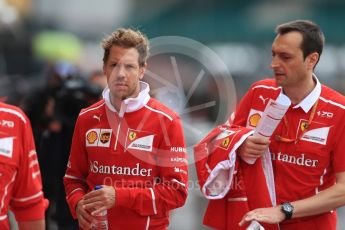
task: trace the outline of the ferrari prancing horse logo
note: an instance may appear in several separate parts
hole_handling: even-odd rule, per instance
[[[230,142],[230,138],[228,137],[226,138],[222,141],[222,146],[225,148],[227,148]]]
[[[309,125],[307,121],[303,121],[302,120],[301,125],[300,127],[302,132],[303,132],[309,128]]]
[[[128,137],[130,141],[133,141],[136,137],[136,133],[132,131],[130,131]]]

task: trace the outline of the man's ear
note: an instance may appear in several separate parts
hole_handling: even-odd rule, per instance
[[[143,78],[147,67],[147,63],[145,61],[145,64],[141,67],[139,69],[139,79],[142,80],[142,78]]]
[[[102,67],[103,73],[103,75],[106,75],[106,71],[105,64],[103,64],[103,69]]]
[[[106,78],[107,79],[107,83],[108,83],[109,77],[107,74],[106,69],[106,67],[104,63],[103,65],[103,69],[102,67],[103,73],[103,74]]]
[[[308,69],[309,69],[313,70],[315,67],[318,61],[320,56],[319,55],[317,52],[312,52],[314,53],[309,54],[307,58],[307,63]]]

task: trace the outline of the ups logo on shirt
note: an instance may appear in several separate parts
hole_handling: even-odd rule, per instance
[[[109,142],[111,134],[110,132],[102,132],[100,136],[100,141],[104,144],[108,142]]]

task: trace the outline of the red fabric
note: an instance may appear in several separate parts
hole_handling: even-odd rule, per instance
[[[345,100],[344,96],[321,84],[321,93],[318,99],[317,109],[313,120],[308,130],[304,134],[303,138],[296,143],[287,143],[277,142],[274,137],[278,134],[291,139],[298,137],[301,132],[302,123],[308,120],[312,109],[306,112],[300,107],[296,108],[292,105],[288,110],[285,116],[288,122],[288,128],[282,121],[278,126],[271,138],[270,151],[272,155],[277,201],[277,205],[287,201],[293,201],[303,199],[312,196],[321,191],[331,186],[335,183],[335,173],[345,171],[345,154],[342,153],[345,148],[345,124],[343,121],[345,114]],[[273,79],[268,79],[257,82],[253,85],[241,101],[236,111],[234,120],[232,121],[234,125],[255,128],[255,117],[263,112],[269,99],[276,99],[281,91]],[[330,227],[320,228],[324,225],[318,225],[318,229],[335,229],[336,223],[335,215],[330,217],[326,213],[317,217],[328,223],[329,218],[333,219],[333,223],[328,226]],[[297,219],[293,221],[302,222],[306,219]],[[309,102],[311,106],[315,102]]]
[[[0,229],[9,229],[6,216],[9,208],[14,212],[15,216],[18,221],[29,221],[33,220],[44,219],[44,212],[48,205],[48,201],[43,198],[42,187],[40,172],[30,123],[26,116],[19,108],[9,105],[0,102],[0,171],[1,175],[0,186],[0,198],[3,202],[0,208]]]
[[[247,226],[239,227],[239,223],[244,215],[251,210],[260,207],[270,207],[272,206],[268,190],[266,186],[266,180],[263,171],[261,160],[259,158],[252,166],[237,158],[232,183],[229,191],[224,198],[215,200],[210,200],[204,218],[204,224],[217,229],[230,229],[228,230],[246,229]],[[217,127],[208,134],[194,149],[198,179],[202,189],[209,177],[211,172],[215,169],[218,163],[229,160],[229,153],[235,151],[244,135],[248,134],[250,129],[224,125]],[[278,230],[277,225],[262,225],[269,230]],[[229,133],[224,138],[218,139],[218,135],[224,135],[224,132]]]
[[[329,212],[324,214],[311,217],[299,218],[301,219],[288,221],[280,224],[280,230],[289,230],[308,229],[322,230],[331,229],[336,229],[337,225],[335,220],[337,219],[337,215],[336,212],[330,213],[332,212]]]
[[[178,115],[157,101],[151,98],[146,104],[136,111],[126,112],[123,118],[119,117],[117,112],[111,111],[103,100],[82,111],[78,118],[75,128],[69,161],[64,181],[68,204],[74,217],[77,202],[96,185],[110,185],[115,187],[116,195],[115,207],[108,209],[109,229],[133,229],[133,225],[143,230],[148,225],[150,229],[165,229],[169,222],[169,211],[183,205],[187,196],[187,164],[185,144],[181,121]],[[152,149],[139,142],[135,142],[141,138],[152,139]],[[119,135],[116,134],[119,128]]]

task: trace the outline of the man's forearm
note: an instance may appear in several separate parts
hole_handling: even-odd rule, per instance
[[[337,174],[337,183],[331,187],[319,193],[314,196],[298,201],[292,202],[294,209],[293,218],[307,216],[315,215],[333,210],[345,204],[345,172]]]

